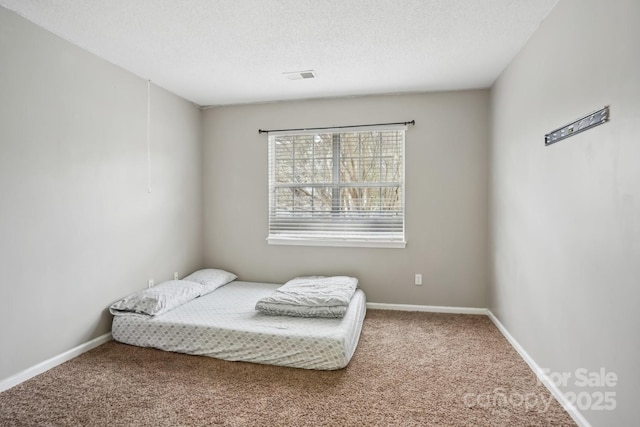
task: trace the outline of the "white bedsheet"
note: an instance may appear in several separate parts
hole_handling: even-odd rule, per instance
[[[255,303],[272,292],[281,285],[235,281],[159,316],[152,317],[135,314],[114,316],[112,332],[113,338],[117,341],[138,346],[156,348],[168,351],[207,356],[234,361],[240,361],[324,370],[340,369],[348,364],[356,348],[366,310],[365,294],[359,289],[355,292],[344,318],[302,318],[266,315],[255,311]]]

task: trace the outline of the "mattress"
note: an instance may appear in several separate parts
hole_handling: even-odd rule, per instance
[[[234,281],[208,294],[195,299],[161,315],[151,317],[132,313],[114,316],[111,334],[116,341],[137,346],[155,348],[167,351],[207,356],[232,361],[242,361],[309,369],[326,370],[340,369],[348,364],[356,349],[366,311],[366,300],[362,290],[357,289],[343,318],[306,318],[267,315],[255,311],[255,304],[261,298],[270,294],[281,285],[251,282]]]

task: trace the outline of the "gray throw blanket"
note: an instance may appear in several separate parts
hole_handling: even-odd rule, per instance
[[[275,315],[284,315],[300,317],[343,317],[346,312],[349,303],[358,285],[358,281],[355,277],[341,276],[324,277],[318,276],[300,277],[291,280],[276,290],[270,295],[259,300],[256,305],[256,310],[266,314]]]

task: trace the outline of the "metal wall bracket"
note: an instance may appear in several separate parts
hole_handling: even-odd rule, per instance
[[[609,106],[605,106],[605,107],[571,123],[555,130],[545,135],[545,145],[547,146],[560,141],[576,134],[582,132],[609,121],[610,114],[609,110]]]

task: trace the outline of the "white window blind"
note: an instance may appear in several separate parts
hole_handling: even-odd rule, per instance
[[[404,153],[405,125],[365,130],[323,130],[319,133],[307,132],[281,132],[269,134],[269,244],[335,245],[343,246],[405,247],[404,206]]]

